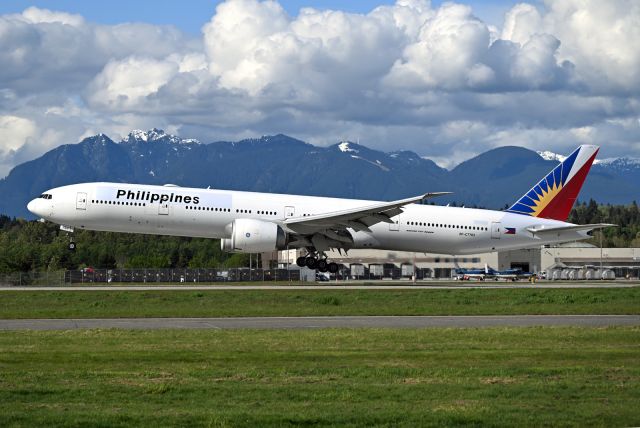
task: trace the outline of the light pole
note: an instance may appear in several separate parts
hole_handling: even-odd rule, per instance
[[[603,277],[603,231],[601,230],[599,231],[600,243],[600,278],[602,281]]]

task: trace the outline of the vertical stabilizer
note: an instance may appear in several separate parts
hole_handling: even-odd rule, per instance
[[[599,149],[599,146],[583,145],[578,148],[508,209],[507,211],[520,214],[543,218],[566,221]]]

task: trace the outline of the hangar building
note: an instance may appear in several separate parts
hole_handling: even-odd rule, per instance
[[[520,268],[524,271],[545,275],[549,279],[588,279],[605,276],[610,279],[614,274],[616,278],[638,278],[640,274],[640,248],[599,248],[587,243],[573,242],[557,246],[498,252],[489,252],[462,256],[378,250],[350,250],[347,255],[335,251],[328,253],[329,258],[342,266],[344,273],[356,278],[411,278],[415,272],[417,279],[444,279],[454,277],[456,269],[482,268],[486,265],[498,270]],[[276,263],[281,267],[295,264],[296,258],[302,254],[299,249],[262,254],[265,267]]]

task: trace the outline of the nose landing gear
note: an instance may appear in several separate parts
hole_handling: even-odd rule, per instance
[[[71,251],[75,251],[76,249],[76,244],[73,237],[74,229],[73,227],[64,225],[60,225],[60,230],[67,233],[68,236],[70,241],[68,245],[68,250]]]

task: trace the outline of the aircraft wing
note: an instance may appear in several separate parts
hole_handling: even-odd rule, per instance
[[[369,227],[380,222],[395,223],[391,218],[403,212],[402,207],[406,205],[426,199],[452,193],[450,192],[433,192],[409,198],[388,202],[384,202],[343,210],[301,217],[295,217],[284,220],[283,225],[292,233],[303,236],[298,241],[298,246],[314,246],[319,250],[332,247],[346,248],[353,240],[346,228],[350,228],[356,231],[370,232]]]
[[[609,227],[618,227],[614,224],[610,224],[601,223],[597,224],[593,224],[577,225],[565,226],[549,228],[538,228],[532,227],[525,229],[535,235],[539,235],[539,236],[557,233],[572,231],[587,231]]]

